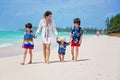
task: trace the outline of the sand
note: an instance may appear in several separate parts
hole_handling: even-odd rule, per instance
[[[79,57],[77,62],[72,62],[71,59],[70,45],[67,49],[65,57],[65,61],[64,63],[60,63],[58,59],[57,52],[57,47],[52,47],[51,50],[50,64],[45,64],[41,61],[43,61],[42,49],[41,44],[37,45],[37,49],[32,52],[34,52],[33,63],[34,64],[26,64],[23,66],[19,64],[22,59],[22,55],[19,55],[10,57],[6,57],[0,58],[0,80],[120,80],[120,38],[115,37],[103,36],[98,37],[94,36],[95,37],[91,37],[83,39],[83,42],[80,48]],[[5,49],[10,53],[14,52],[18,53],[18,50],[21,54],[22,50],[19,46],[19,48],[17,51],[9,48]],[[29,54],[28,54],[26,62],[27,63],[29,58]],[[0,50],[0,54],[2,52],[5,52],[4,49],[2,50]],[[57,44],[53,45],[56,46],[57,46]]]

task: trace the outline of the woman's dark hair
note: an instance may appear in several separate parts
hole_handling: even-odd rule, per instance
[[[78,23],[80,25],[81,24],[81,20],[79,18],[75,18],[73,21],[74,23]]]
[[[27,28],[31,28],[30,29],[32,28],[32,24],[30,23],[29,23],[25,24],[26,29]]]
[[[44,17],[51,15],[52,15],[52,12],[51,11],[47,11],[44,13]]]

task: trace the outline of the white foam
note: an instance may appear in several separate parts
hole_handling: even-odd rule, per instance
[[[3,43],[5,44],[0,44],[0,48],[12,46],[14,44],[10,43]]]

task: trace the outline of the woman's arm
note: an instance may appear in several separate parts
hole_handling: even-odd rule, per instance
[[[52,30],[57,37],[58,35],[58,33],[56,29],[54,21],[52,23]]]
[[[56,37],[57,40],[58,37],[58,33],[56,29],[54,21],[52,23],[52,30],[54,33]]]
[[[58,37],[57,36],[56,41],[58,41]]]
[[[35,39],[37,37],[42,27],[42,19],[39,23],[38,28],[36,32]]]

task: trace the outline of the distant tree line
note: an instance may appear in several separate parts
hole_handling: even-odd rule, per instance
[[[107,27],[106,30],[108,34],[115,33],[120,33],[120,13],[116,15],[111,17],[110,19],[109,17],[105,20],[106,26]]]
[[[60,27],[56,27],[57,31],[60,32],[70,32],[71,30],[72,29],[68,27],[64,28]],[[34,31],[36,31],[38,27],[35,26],[31,29]],[[25,29],[18,29],[18,31],[25,31]]]
[[[85,34],[86,33],[90,34],[94,34],[98,31],[102,31],[97,29],[98,28],[83,28]]]
[[[91,34],[95,33],[97,33],[95,32],[99,30],[96,28],[83,28],[84,33],[89,33],[87,34],[91,33]],[[60,27],[56,27],[58,32],[71,32],[72,27],[68,27],[64,28]],[[37,27],[33,27],[32,30],[35,31],[37,30]],[[25,31],[25,29],[19,29],[19,31]]]
[[[93,34],[97,32],[99,30],[96,28],[83,28],[84,33],[89,33]],[[58,32],[71,32],[72,27],[60,28],[62,27],[57,27]],[[100,29],[99,31],[101,31]]]

